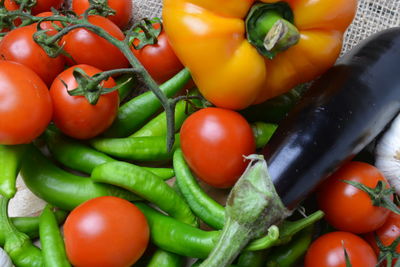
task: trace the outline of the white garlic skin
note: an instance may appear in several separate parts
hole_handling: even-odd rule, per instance
[[[12,267],[14,266],[8,254],[1,248],[0,249],[0,266],[3,267]]]
[[[400,196],[400,113],[392,123],[389,129],[385,132],[383,136],[380,140],[376,148],[375,153],[375,159],[376,157],[375,165],[383,174],[388,181],[391,186],[396,190],[396,194]]]

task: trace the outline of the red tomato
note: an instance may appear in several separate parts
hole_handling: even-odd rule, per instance
[[[75,208],[69,215],[66,220],[64,227],[64,231],[65,243],[67,255],[72,264],[77,267],[128,267],[134,264],[143,254],[148,244],[149,238],[149,228],[145,217],[141,211],[133,204],[125,200],[115,197],[100,197],[92,199]]]
[[[68,90],[72,90],[77,87],[77,83],[73,75],[73,70],[78,67],[85,71],[87,75],[91,76],[102,71],[89,65],[76,65],[62,72],[55,80],[50,89],[50,93],[53,103],[53,120],[57,127],[65,134],[78,139],[89,139],[101,133],[111,125],[117,114],[119,102],[119,97],[117,91],[101,95],[96,105],[91,105],[84,96],[70,96],[67,91],[63,82],[67,84]],[[111,78],[103,83],[104,88],[110,88],[115,86],[115,81]]]
[[[243,156],[251,154],[255,152],[255,142],[251,127],[248,123],[239,113],[229,110],[218,108],[206,108],[192,114],[183,124],[180,135],[181,147],[185,158],[191,168],[198,177],[208,184],[216,187],[225,188],[233,186],[247,166],[248,162],[244,160]]]
[[[318,203],[320,207],[325,213],[325,218],[331,225],[340,230],[355,233],[365,233],[373,231],[377,229],[383,225],[390,212],[387,208],[373,206],[372,202],[368,194],[342,181],[345,180],[359,182],[368,187],[373,188],[377,185],[378,181],[382,181],[387,184],[386,180],[379,170],[370,164],[359,162],[349,162],[343,166],[326,181],[322,185],[318,193]]]
[[[129,22],[132,18],[132,0],[108,0],[108,4],[110,8],[114,9],[116,11],[115,15],[111,16],[106,17],[115,23],[115,24],[121,28],[124,28]],[[72,0],[72,10],[79,15],[84,14],[85,10],[89,8],[89,0]]]
[[[61,42],[64,46],[64,50],[70,54],[77,64],[87,64],[103,70],[109,70],[113,69],[124,68],[129,65],[127,60],[119,49],[108,41],[86,29],[81,28],[73,30],[63,37]],[[119,40],[123,40],[125,37],[122,31],[111,21],[100,16],[94,15],[89,17],[89,22],[102,28],[111,35]],[[70,60],[70,65],[74,65],[74,62]]]
[[[41,25],[41,29],[45,30],[49,30],[46,32],[49,36],[53,36],[59,32],[55,29],[53,24],[57,25],[58,27],[62,27],[62,26],[61,22],[57,21],[51,22],[53,21],[43,21],[45,22],[41,22],[40,27]],[[35,15],[38,17],[47,17],[55,15],[51,12],[42,12],[42,13]]]
[[[318,239],[313,242],[307,252],[305,259],[305,267],[346,267],[345,253],[343,252],[346,250],[350,260],[352,267],[375,267],[377,263],[377,260],[373,250],[368,244],[368,243],[361,238],[351,233],[343,232],[332,232],[319,237]]]
[[[64,4],[64,0],[37,0],[37,1],[36,5],[32,8],[32,14],[34,15],[38,14],[42,12],[50,11],[52,7],[56,9],[61,9],[63,2]],[[19,5],[13,0],[5,0],[4,4],[7,10],[17,10],[19,9]]]
[[[172,48],[164,31],[162,31],[158,37],[158,41],[157,44],[151,45],[147,45],[141,49],[137,50],[131,45],[131,49],[134,54],[146,69],[156,82],[160,84],[168,80],[180,71],[184,67],[176,55]],[[158,24],[154,24],[155,29],[161,26]],[[139,40],[135,40],[135,45],[139,44]]]
[[[18,63],[6,61],[0,61],[0,144],[12,145],[17,144],[29,143],[44,131],[51,119],[52,113],[52,105],[50,96],[47,87],[37,74],[30,69]]]
[[[390,246],[396,239],[400,237],[400,215],[395,213],[391,212],[383,226],[378,229],[373,233],[368,233],[365,237],[370,244],[378,257],[380,250],[376,242],[375,237],[375,233],[379,239],[385,247]],[[400,253],[400,244],[396,246],[395,252]],[[393,259],[393,267],[397,260],[397,259]],[[386,266],[386,262],[383,262],[382,266]]]
[[[0,42],[0,55],[2,59],[18,62],[30,68],[38,74],[49,87],[54,79],[64,68],[64,57],[60,56],[53,58],[49,57],[39,44],[37,44],[33,39],[33,35],[36,31],[36,25],[29,25],[10,31]]]

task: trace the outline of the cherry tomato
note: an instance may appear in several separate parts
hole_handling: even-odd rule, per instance
[[[72,211],[67,218],[64,227],[65,244],[67,255],[72,264],[77,267],[128,267],[134,264],[143,254],[148,244],[149,238],[149,228],[145,217],[141,211],[133,204],[125,200],[115,197],[108,196],[95,198],[83,203]]]
[[[351,233],[345,232],[333,232],[321,236],[312,243],[306,254],[305,261],[305,267],[346,267],[345,252],[346,251],[349,257],[352,267],[375,267],[377,263],[377,259],[373,250],[365,240]]]
[[[30,69],[23,65],[18,63],[6,61],[0,61],[0,144],[12,145],[17,144],[30,143],[44,131],[51,119],[52,113],[52,105],[50,96],[47,87],[37,74]]]
[[[383,226],[382,226],[373,233],[368,233],[365,237],[374,250],[377,256],[379,255],[380,251],[375,239],[375,234],[377,235],[382,244],[386,247],[391,245],[396,239],[400,237],[400,215],[395,213],[391,212]],[[400,254],[400,244],[396,246],[395,251]],[[393,267],[397,260],[397,259],[393,259]],[[386,262],[383,262],[382,266],[386,266]]]
[[[122,28],[126,27],[129,22],[132,18],[132,0],[108,0],[108,4],[110,8],[116,11],[115,15],[110,16],[106,17],[115,23],[115,24],[121,28]],[[89,0],[72,0],[72,10],[79,15],[83,14],[89,7]]]
[[[36,31],[36,25],[29,25],[10,31],[0,42],[0,55],[2,59],[18,62],[30,68],[38,74],[49,87],[56,76],[64,70],[64,57],[60,56],[53,58],[49,57],[39,44],[37,44],[33,39],[33,35]]]
[[[341,180],[347,180],[361,183],[368,187],[373,188],[377,185],[378,181],[382,181],[387,184],[386,180],[379,170],[370,164],[359,162],[349,162],[343,166],[326,181],[322,185],[318,193],[318,203],[320,207],[325,213],[325,218],[331,225],[340,230],[355,233],[365,233],[373,231],[377,229],[383,225],[390,212],[387,208],[374,206],[368,194]]]
[[[115,46],[103,38],[88,30],[81,28],[70,31],[67,35],[63,37],[61,42],[64,46],[64,50],[71,55],[74,61],[69,60],[70,65],[74,65],[75,62],[78,64],[87,64],[103,70],[109,70],[113,69],[124,68],[129,65],[127,60],[120,50]],[[104,29],[104,30],[117,39],[122,40],[125,38],[122,32],[113,22],[106,18],[97,15],[89,16],[89,22]]]
[[[158,37],[158,41],[157,44],[144,46],[141,50],[137,50],[131,45],[131,49],[134,54],[146,69],[156,82],[160,84],[168,80],[180,71],[184,67],[176,55],[172,48],[164,31],[162,31]],[[139,40],[135,40],[133,44],[137,45],[140,43]],[[161,26],[158,24],[154,24],[154,28],[158,28]]]
[[[65,134],[78,139],[89,139],[101,133],[111,125],[117,114],[119,102],[119,97],[117,91],[101,95],[96,105],[90,104],[85,96],[70,96],[68,93],[64,83],[68,85],[68,90],[72,90],[77,87],[77,83],[73,75],[73,70],[78,67],[84,70],[87,75],[91,76],[102,71],[89,65],[76,65],[62,72],[55,80],[50,89],[50,93],[53,103],[53,120],[57,127]],[[111,78],[103,83],[104,88],[111,88],[115,86],[115,81]]]
[[[250,126],[246,120],[238,113],[234,111],[218,108],[206,108],[192,114],[183,124],[180,137],[182,150],[185,158],[191,168],[198,177],[206,183],[216,187],[225,188],[233,186],[245,169],[248,163],[243,156],[252,154],[255,150],[255,140]]]
[[[51,9],[52,8],[59,9],[63,6],[64,0],[37,0],[36,5],[32,8],[31,13],[34,15],[38,14],[42,12],[50,11]],[[5,0],[4,4],[7,10],[17,10],[19,9],[19,5],[13,0]]]
[[[50,36],[54,36],[58,32],[55,28],[53,24],[57,25],[57,26],[62,28],[62,26],[61,22],[57,21],[42,21],[40,25],[42,30],[47,30],[46,34],[47,33]],[[47,17],[55,15],[51,12],[42,12],[42,13],[35,15],[38,17]]]

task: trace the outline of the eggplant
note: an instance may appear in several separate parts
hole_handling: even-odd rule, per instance
[[[345,162],[350,160],[377,136],[396,115],[400,109],[400,27],[383,31],[370,37],[344,56],[329,70],[317,80],[294,108],[282,122],[268,144],[264,147],[263,152],[268,164],[271,177],[276,189],[284,204],[289,208],[294,208],[326,178]]]

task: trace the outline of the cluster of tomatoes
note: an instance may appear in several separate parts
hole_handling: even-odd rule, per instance
[[[72,71],[79,66],[87,75],[91,76],[102,71],[129,67],[129,63],[124,54],[115,46],[103,38],[84,28],[77,28],[64,35],[57,43],[66,52],[55,57],[50,57],[38,43],[32,37],[37,32],[38,24],[33,24],[19,27],[8,32],[0,42],[0,75],[2,82],[0,89],[1,102],[0,117],[0,143],[9,145],[29,143],[42,133],[51,120],[66,134],[72,137],[80,139],[87,139],[98,135],[110,126],[118,112],[119,100],[117,91],[101,95],[98,102],[94,105],[90,104],[83,96],[72,96],[66,91],[75,89],[78,85]],[[161,32],[155,45],[148,45],[139,50],[131,46],[132,51],[158,83],[162,83],[183,68],[170,46],[163,31]],[[125,29],[132,18],[132,0],[109,0],[108,4],[116,13],[106,18],[98,15],[89,15],[88,19],[90,23],[99,27],[118,40],[125,40],[125,35],[121,28]],[[39,17],[47,17],[53,15],[50,8],[61,9],[64,0],[37,0],[31,11],[32,15]],[[40,28],[46,31],[47,35],[54,36],[64,26],[59,22],[46,21],[39,24]],[[89,0],[73,0],[71,9],[80,16],[89,6]],[[6,9],[15,10],[20,7],[12,0],[7,0],[4,4]],[[114,80],[110,78],[101,85],[105,88],[111,88],[115,86]],[[22,22],[18,17],[13,24],[18,25]]]
[[[337,230],[321,236],[312,243],[306,255],[305,266],[309,267],[320,266],[346,266],[346,254],[352,266],[377,266],[378,262],[387,267],[387,260],[393,259],[392,264],[396,264],[396,253],[400,252],[400,247],[398,243],[400,239],[400,214],[380,205],[384,203],[394,206],[392,192],[388,186],[388,182],[377,168],[367,163],[352,161],[343,166],[318,188],[317,195],[319,208],[325,212],[325,220]],[[367,187],[366,192],[357,187]]]

